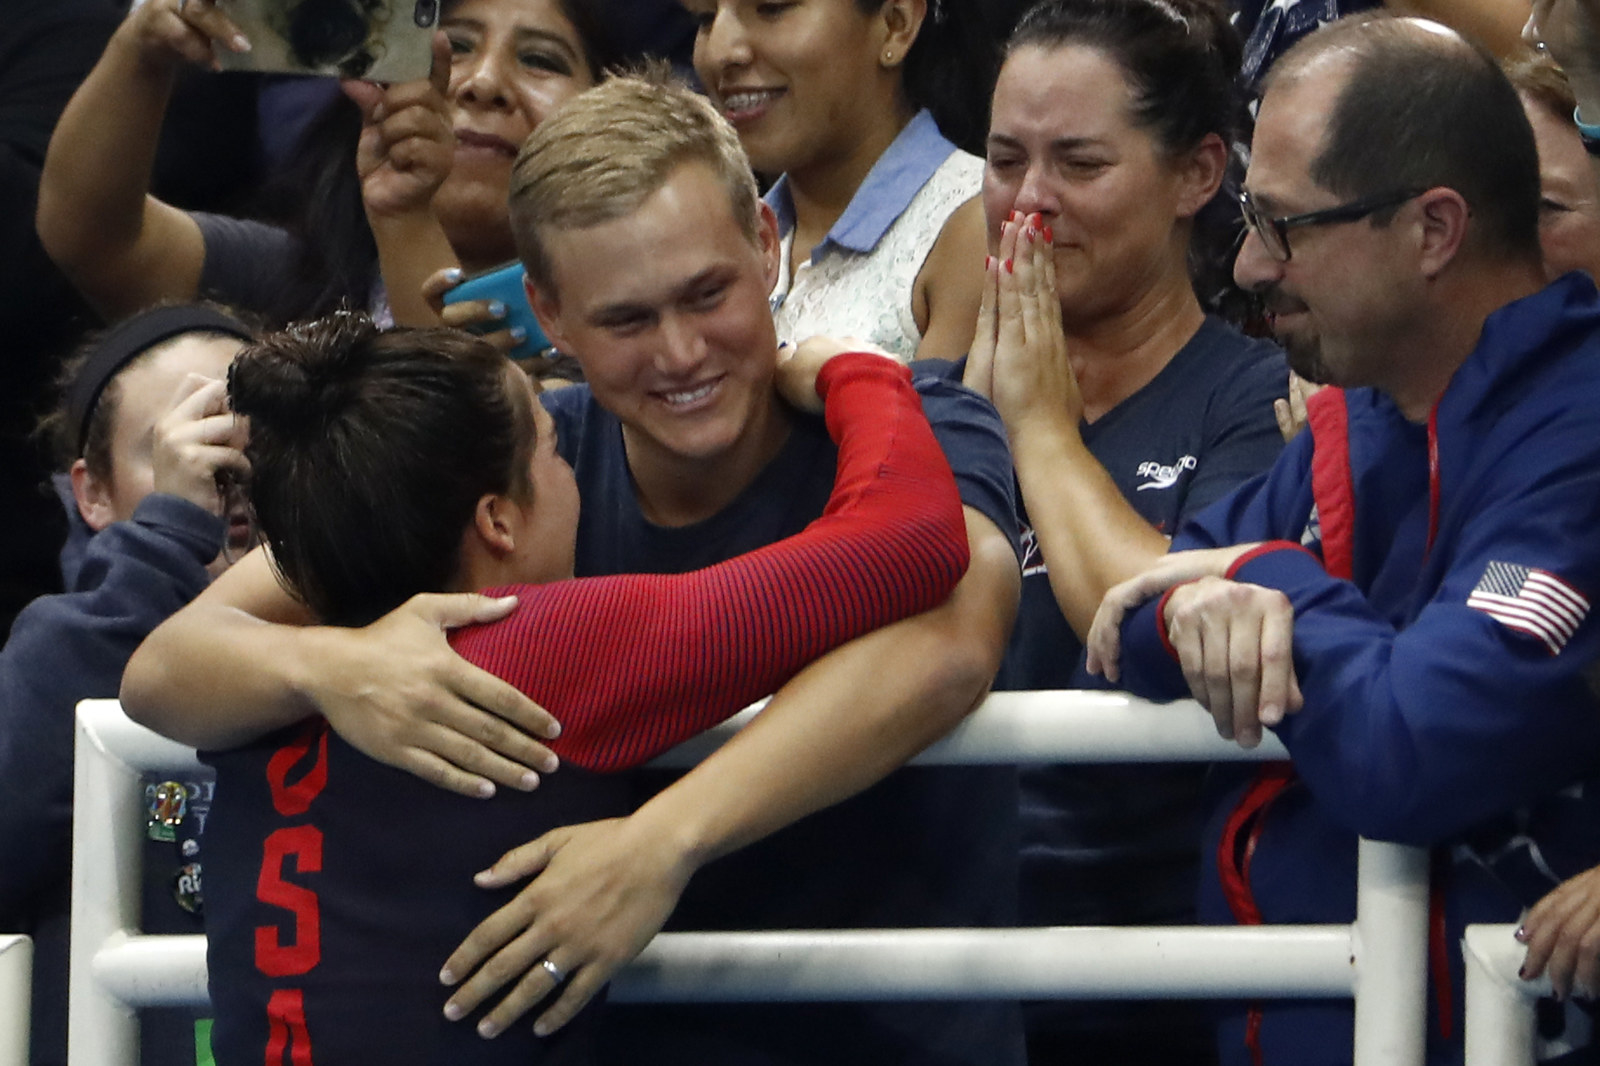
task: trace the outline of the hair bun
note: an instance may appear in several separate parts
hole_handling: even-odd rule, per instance
[[[368,315],[340,312],[314,321],[293,325],[246,348],[229,370],[230,405],[236,413],[250,417],[255,428],[292,437],[323,431],[355,397],[367,343],[380,333]]]

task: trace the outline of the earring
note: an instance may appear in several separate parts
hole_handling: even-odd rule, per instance
[[[891,65],[894,63],[895,59],[894,53],[890,50],[886,50],[883,54],[883,63],[886,65]]]

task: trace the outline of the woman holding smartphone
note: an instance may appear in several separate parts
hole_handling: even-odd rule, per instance
[[[615,60],[591,6],[572,0],[453,0],[442,7],[432,80],[384,88],[354,81],[344,87],[355,102],[336,99],[307,135],[317,144],[300,152],[307,168],[293,191],[302,211],[288,226],[179,210],[148,195],[158,132],[178,68],[186,62],[214,66],[219,50],[244,51],[251,46],[211,0],[149,0],[130,13],[64,113],[51,142],[41,183],[37,224],[44,247],[103,316],[115,317],[159,301],[211,296],[284,322],[348,305],[371,309],[383,320],[426,325],[439,321],[419,293],[423,275],[452,262],[473,273],[515,258],[505,206],[511,164],[524,137],[566,99],[594,83],[602,66]],[[406,258],[380,254],[380,249],[411,248]],[[428,265],[420,276],[408,272],[412,261]]]

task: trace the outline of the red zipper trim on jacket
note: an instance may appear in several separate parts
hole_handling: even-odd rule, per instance
[[[1334,577],[1350,580],[1353,574],[1353,535],[1356,510],[1350,456],[1346,399],[1343,389],[1329,387],[1318,391],[1307,402],[1308,430],[1312,433],[1314,446],[1311,468],[1313,495],[1320,528],[1324,569]]]
[[[1241,925],[1261,925],[1262,918],[1250,884],[1250,869],[1270,806],[1296,781],[1291,763],[1279,761],[1263,765],[1226,821],[1219,843],[1216,860],[1225,900],[1236,922]],[[1260,1002],[1252,1002],[1247,1009],[1245,1041],[1254,1066],[1263,1066],[1263,1054],[1260,1038],[1263,1015]],[[1238,847],[1240,832],[1247,834],[1243,848]]]

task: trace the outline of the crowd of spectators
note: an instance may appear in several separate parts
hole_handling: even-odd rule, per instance
[[[26,2],[0,32],[0,184],[11,241],[2,315],[14,343],[0,416],[0,490],[13,517],[0,545],[0,775],[18,796],[0,812],[0,927],[38,940],[32,1062],[63,1064],[72,706],[119,692],[133,718],[205,753],[220,779],[203,865],[216,1029],[156,1028],[145,1058],[326,1061],[1060,1064],[1349,1062],[1349,1002],[603,1005],[605,982],[660,930],[1350,922],[1357,835],[1421,845],[1434,856],[1428,1062],[1460,1062],[1463,926],[1517,921],[1529,980],[1548,974],[1558,993],[1541,1007],[1542,1056],[1584,1062],[1600,976],[1600,627],[1589,610],[1600,589],[1600,294],[1600,3],[1595,0],[443,0],[427,78],[400,84],[214,72],[219,56],[252,48],[216,0]],[[990,691],[1104,687],[1201,702],[1224,737],[1252,747],[1271,729],[1294,759],[1261,767],[904,767]],[[686,775],[637,767],[762,692],[777,694],[740,737]],[[524,334],[502,298],[443,302],[462,280],[515,262],[551,350],[511,363]]]

